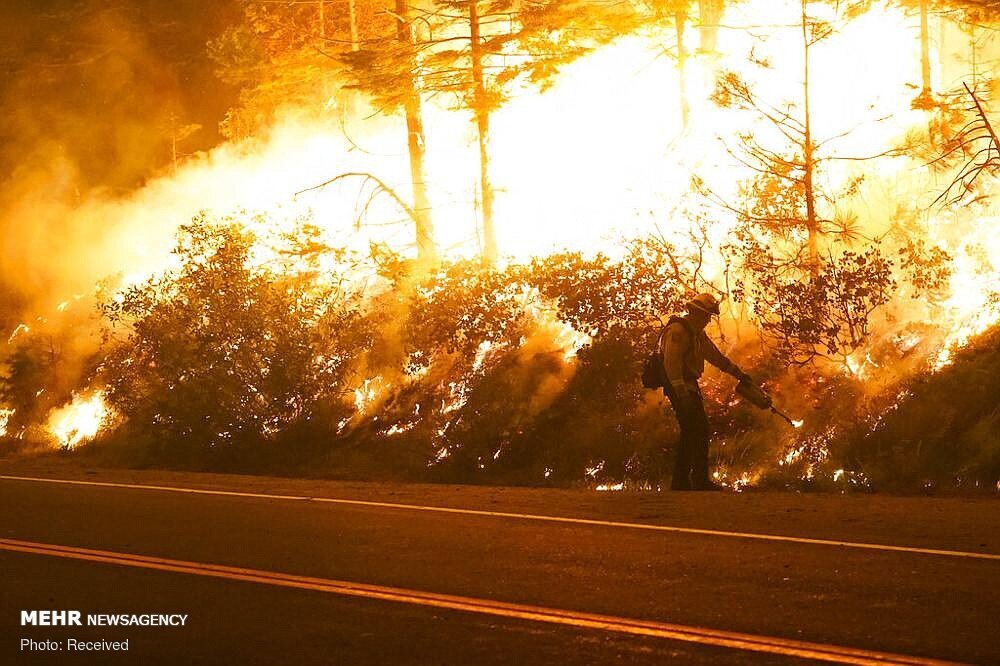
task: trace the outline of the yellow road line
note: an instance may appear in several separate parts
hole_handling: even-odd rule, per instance
[[[1000,554],[926,548],[779,535],[719,530],[641,523],[519,513],[350,499],[272,494],[166,486],[0,475],[0,480],[6,480],[129,489],[174,492],[179,493],[262,499],[300,501],[367,507],[526,520],[601,527],[623,528],[664,532],[825,546],[831,546],[879,551],[1000,561]]]
[[[644,636],[756,652],[848,664],[878,664],[935,665],[955,663],[931,659],[802,641],[659,622],[580,612],[352,582],[303,576],[252,569],[9,539],[0,539],[0,550],[202,576],[309,590],[345,596],[357,597],[589,629]]]

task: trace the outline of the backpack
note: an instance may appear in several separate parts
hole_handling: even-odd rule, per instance
[[[669,395],[672,390],[663,364],[662,347],[663,337],[668,326],[673,323],[680,323],[693,340],[694,333],[689,324],[680,317],[672,316],[666,325],[662,326],[653,351],[647,356],[642,369],[641,379],[643,387],[649,389],[663,388],[665,394]]]
[[[641,376],[642,386],[647,389],[654,389],[663,388],[669,383],[665,371],[661,349],[663,337],[667,326],[663,326],[657,340],[653,350],[647,357],[644,363]]]

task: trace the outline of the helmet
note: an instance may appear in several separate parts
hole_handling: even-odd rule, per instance
[[[719,302],[713,295],[706,293],[701,293],[694,297],[685,305],[689,312],[694,308],[710,315],[720,315]]]

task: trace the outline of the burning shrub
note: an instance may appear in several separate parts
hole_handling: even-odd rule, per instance
[[[503,483],[589,483],[611,488],[657,484],[663,475],[675,422],[662,412],[662,396],[641,389],[637,370],[659,328],[657,317],[680,311],[689,292],[702,287],[700,246],[685,252],[653,236],[627,243],[620,258],[563,253],[497,268],[469,260],[441,263],[428,273],[380,247],[364,263],[323,243],[319,231],[306,223],[273,238],[266,235],[267,220],[210,220],[201,215],[179,232],[174,269],[102,300],[105,335],[96,370],[59,385],[47,379],[58,362],[46,362],[40,338],[24,336],[10,359],[4,404],[12,428],[24,417],[45,425],[45,415],[77,393],[81,407],[98,395],[121,422],[114,436],[125,459],[153,462],[190,462],[246,470],[295,470],[297,465],[344,475]],[[916,294],[941,288],[943,256],[916,245],[901,248],[899,270],[875,246],[864,252],[847,251],[783,271],[768,247],[757,245],[742,258],[760,269],[747,271],[736,295],[749,300],[764,336],[748,336],[733,353],[795,415],[815,414],[794,432],[733,398],[731,382],[707,373],[704,384],[714,434],[717,481],[736,487],[752,484],[836,487],[844,479],[861,488],[881,481],[880,467],[910,445],[886,445],[880,429],[895,428],[889,415],[900,406],[881,398],[902,395],[899,380],[886,381],[884,395],[861,379],[867,368],[902,352],[895,335],[869,341],[869,314],[888,301],[896,280],[905,278]],[[954,455],[964,461],[953,473],[981,481],[996,473],[995,453],[987,444],[995,425],[978,406],[976,420],[962,426],[963,448]],[[845,355],[858,348],[856,366],[813,364],[788,369],[786,360],[808,360],[817,350]],[[30,417],[36,387],[62,391],[53,404]],[[910,473],[909,482],[943,463],[936,461]],[[74,423],[63,439],[90,438]],[[929,455],[918,445],[917,460]]]
[[[0,376],[0,412],[8,411],[5,430],[9,436],[34,444],[56,443],[65,444],[48,426],[49,415],[71,401],[76,392],[87,387],[92,374],[99,337],[98,324],[93,320],[93,299],[80,296],[60,304],[50,317],[39,317],[30,325],[20,324],[8,340],[8,349],[4,359],[4,372]]]
[[[101,371],[110,405],[129,418],[129,432],[161,444],[193,448],[226,446],[267,439],[294,422],[314,416],[323,400],[329,400],[338,391],[355,347],[349,338],[358,319],[341,286],[313,269],[290,273],[254,261],[255,237],[234,221],[212,222],[202,216],[181,228],[175,253],[179,268],[130,288],[103,303],[101,309],[108,322],[105,338],[106,355]],[[315,266],[315,256],[299,254],[306,267]],[[298,243],[295,247],[312,247],[311,243]]]
[[[856,469],[864,472],[878,487],[894,489],[952,487],[994,489],[1000,476],[1000,413],[997,408],[997,397],[1000,393],[1000,327],[995,327],[978,339],[955,353],[952,364],[933,374],[914,377],[889,394],[882,396],[877,418],[863,425],[845,438],[844,454]]]
[[[447,264],[412,291],[403,334],[400,363],[416,358],[430,372],[403,391],[407,397],[394,402],[399,413],[388,421],[408,421],[418,403],[422,430],[432,443],[431,460],[437,475],[453,480],[498,479],[532,482],[579,480],[595,460],[603,460],[605,474],[645,479],[658,475],[662,450],[662,417],[649,405],[636,377],[641,359],[659,328],[657,317],[680,309],[689,287],[697,281],[696,263],[673,259],[677,250],[658,238],[629,242],[621,259],[572,253],[557,254],[501,269],[485,269],[475,261]]]

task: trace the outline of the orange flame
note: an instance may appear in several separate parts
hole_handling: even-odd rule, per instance
[[[48,430],[64,449],[71,449],[86,441],[92,440],[102,428],[106,426],[110,417],[110,412],[105,403],[101,392],[97,392],[88,398],[76,396],[71,403],[55,410],[49,415],[48,424]]]

